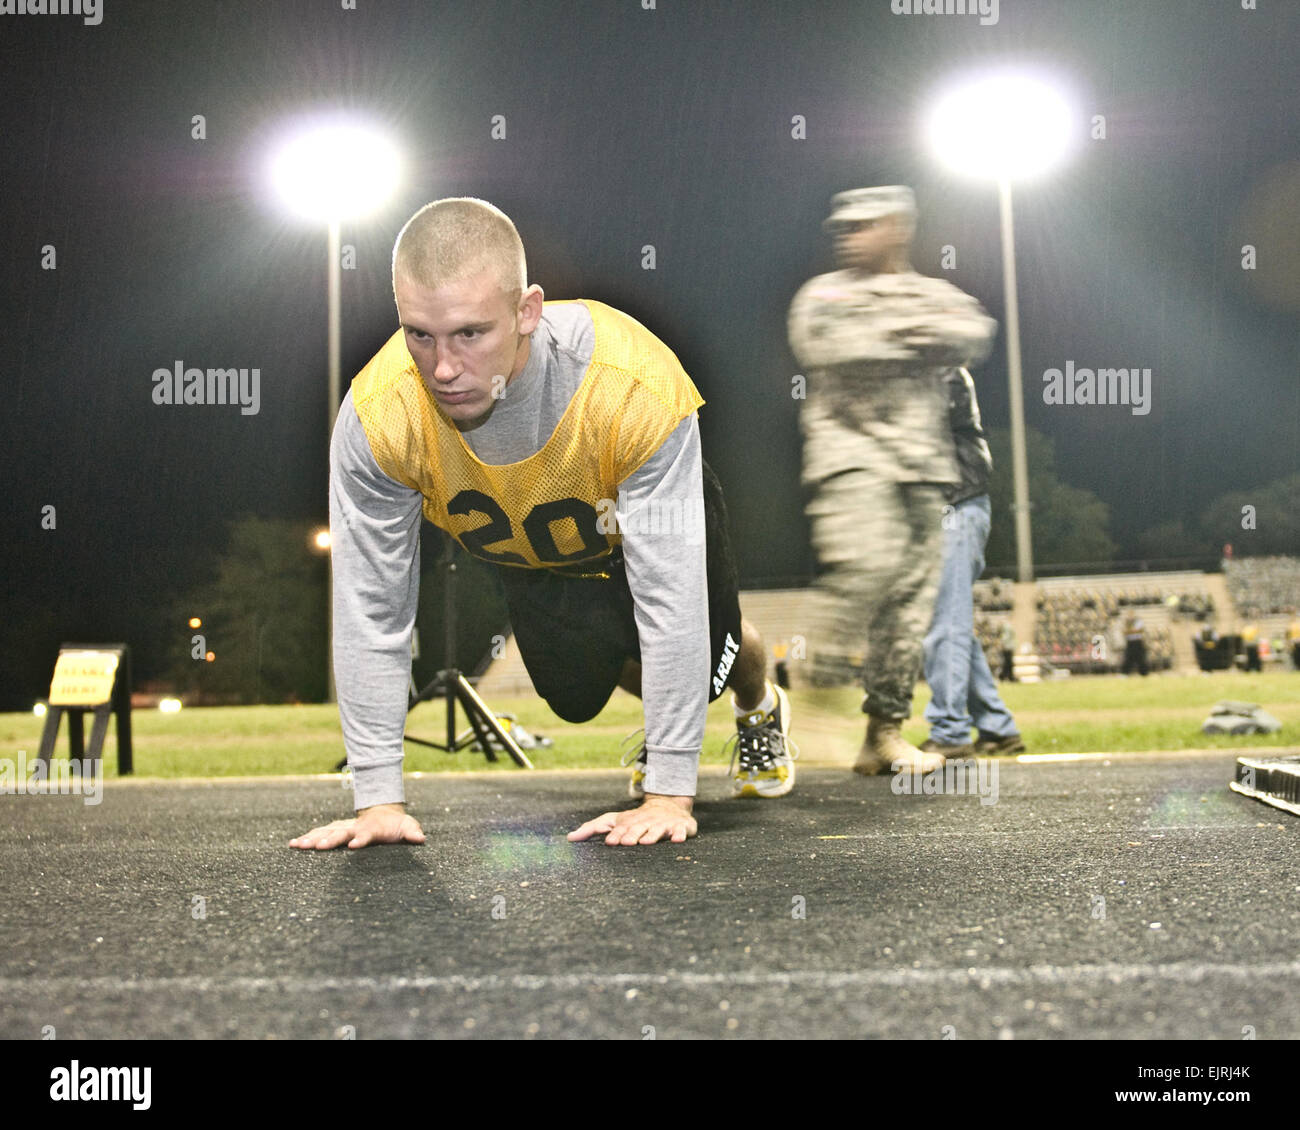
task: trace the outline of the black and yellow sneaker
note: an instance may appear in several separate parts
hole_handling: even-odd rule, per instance
[[[625,767],[631,764],[634,770],[629,782],[628,794],[631,799],[642,799],[645,795],[644,786],[647,764],[647,756],[643,730],[639,730],[624,740],[624,752],[619,763]]]
[[[792,790],[795,782],[794,760],[799,752],[789,739],[790,706],[783,688],[770,684],[775,693],[776,705],[767,715],[757,713],[737,718],[737,732],[729,742],[734,744],[730,769],[733,797],[751,796],[772,798],[785,795]]]

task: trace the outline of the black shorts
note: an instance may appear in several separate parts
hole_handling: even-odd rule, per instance
[[[600,563],[608,578],[569,576],[551,570],[497,567],[504,585],[512,628],[534,688],[557,715],[569,722],[586,722],[601,711],[618,683],[627,660],[640,662],[640,648],[632,598],[619,552]],[[703,482],[711,659],[709,677],[709,701],[721,695],[742,638],[737,576],[729,542],[726,511],[720,484],[706,463],[703,469]]]

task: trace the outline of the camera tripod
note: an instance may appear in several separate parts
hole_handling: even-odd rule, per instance
[[[408,713],[421,702],[442,696],[446,705],[446,723],[445,742],[436,742],[406,734],[403,740],[451,753],[476,745],[483,751],[489,761],[498,761],[497,750],[505,751],[518,766],[531,769],[533,765],[515,740],[501,724],[461,671],[455,665],[456,610],[455,593],[457,567],[455,561],[456,541],[447,535],[440,563],[444,576],[444,596],[445,660],[450,666],[440,671],[424,688],[409,694]],[[458,701],[471,727],[457,736],[455,712]]]

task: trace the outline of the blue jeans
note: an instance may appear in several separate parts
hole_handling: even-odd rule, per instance
[[[931,727],[931,740],[944,745],[965,745],[971,742],[972,725],[984,735],[1000,738],[1018,733],[1015,720],[1000,697],[983,649],[974,636],[973,584],[983,572],[985,548],[992,522],[988,494],[958,503],[952,512],[946,512],[942,570],[931,625],[924,641],[924,672],[932,697],[923,714]]]

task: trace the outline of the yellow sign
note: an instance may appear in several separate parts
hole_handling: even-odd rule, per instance
[[[88,651],[61,651],[57,660],[48,700],[51,706],[99,706],[111,701],[114,682],[120,656],[112,652]]]

